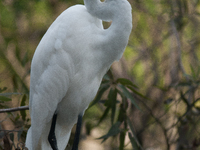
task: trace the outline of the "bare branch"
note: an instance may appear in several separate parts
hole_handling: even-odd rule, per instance
[[[4,109],[0,109],[0,113],[12,112],[15,111],[28,110],[29,110],[29,106],[22,106],[13,108]]]
[[[178,64],[182,73],[183,73],[185,76],[186,72],[184,68],[182,63],[181,54],[182,53],[181,50],[182,52],[181,43],[180,37],[177,30],[173,19],[171,21],[172,30],[175,36],[177,41],[178,55]],[[188,77],[186,76],[187,81],[188,79]]]

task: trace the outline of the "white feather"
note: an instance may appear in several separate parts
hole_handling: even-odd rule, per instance
[[[58,113],[55,131],[59,150],[64,150],[68,142],[72,127],[76,122],[78,114],[83,113],[95,96],[99,87],[103,76],[114,61],[120,59],[127,44],[132,27],[131,8],[130,4],[125,0],[108,0],[102,3],[98,0],[85,0],[86,7],[83,5],[76,5],[69,8],[62,13],[52,24],[40,42],[35,52],[32,62],[31,68],[30,101],[31,127],[28,132],[26,140],[26,145],[29,150],[50,150],[51,148],[47,140],[51,124],[52,117],[55,111]],[[106,30],[103,29],[102,22],[103,21],[99,19],[112,20],[112,25]],[[97,9],[92,9],[94,7]]]

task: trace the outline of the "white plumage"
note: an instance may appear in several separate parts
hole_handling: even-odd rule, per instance
[[[98,0],[85,0],[85,5],[76,5],[71,7],[66,10],[54,21],[45,34],[39,44],[36,50],[32,61],[31,70],[30,97],[30,102],[31,126],[27,133],[26,144],[29,150],[51,150],[51,148],[47,138],[49,133],[52,117],[55,111],[57,111],[57,119],[55,131],[59,150],[64,150],[68,142],[72,128],[76,122],[78,114],[83,113],[95,96],[101,83],[102,78],[113,62],[114,61],[120,59],[127,44],[132,27],[132,22],[131,7],[127,0],[106,0],[105,2],[101,2]],[[102,21],[112,21],[111,25],[108,29],[104,30],[102,25]]]

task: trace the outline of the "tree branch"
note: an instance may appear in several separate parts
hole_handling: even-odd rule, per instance
[[[4,109],[0,109],[0,113],[12,112],[15,111],[28,110],[29,110],[29,106],[22,106],[13,108]]]

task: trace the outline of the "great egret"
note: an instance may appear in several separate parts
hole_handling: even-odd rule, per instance
[[[26,140],[26,147],[30,150],[50,150],[51,147],[48,141],[48,135],[50,131],[51,124],[55,111],[57,119],[56,122],[55,133],[59,150],[64,150],[68,142],[73,125],[76,123],[78,116],[82,116],[91,101],[92,101],[96,94],[100,85],[102,78],[114,61],[120,59],[128,42],[129,36],[132,29],[132,21],[131,6],[127,0],[106,0],[102,2],[99,0],[84,0],[85,5],[76,5],[67,9],[54,21],[45,34],[39,44],[36,50],[32,61],[31,68],[30,95],[30,101],[29,103],[31,119],[31,126],[28,132]],[[103,29],[102,21],[112,21],[111,26],[107,29]]]

